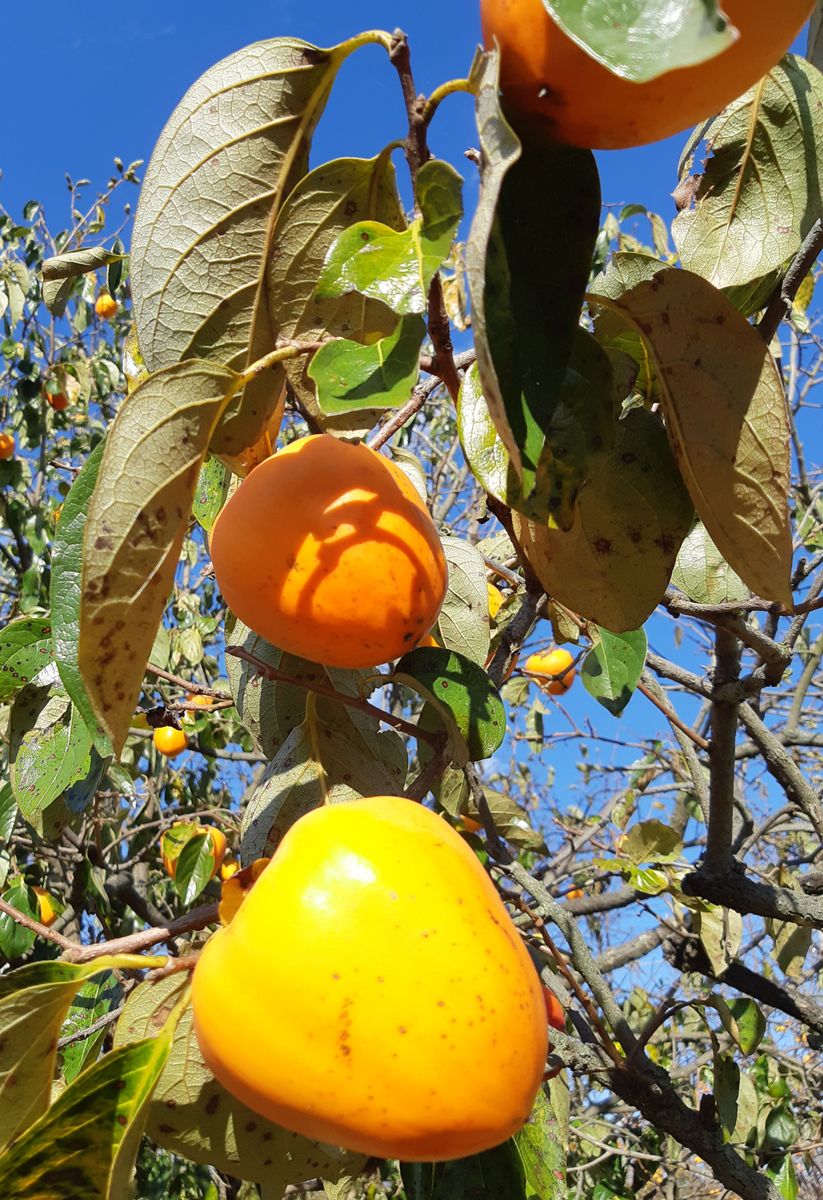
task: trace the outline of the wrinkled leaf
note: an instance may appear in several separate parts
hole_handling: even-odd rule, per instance
[[[62,316],[74,282],[77,277],[94,271],[104,266],[121,261],[124,255],[113,248],[109,251],[102,247],[87,247],[80,250],[58,255],[45,260],[42,265],[41,272],[43,284],[43,299],[47,308],[56,316]]]
[[[417,177],[416,196],[420,214],[407,229],[399,232],[377,221],[362,221],[345,230],[332,246],[317,287],[319,298],[334,298],[353,292],[380,301],[399,315],[422,314],[426,311],[429,289],[434,276],[448,256],[462,215],[462,179],[450,165],[440,160],[430,160],[421,167]]]
[[[578,496],[574,523],[567,533],[514,516],[514,530],[538,578],[554,601],[616,633],[640,628],[664,596],[679,547],[693,520],[693,508],[681,480],[659,418],[643,409],[632,409],[618,423],[614,450],[592,462],[589,480]]]
[[[31,682],[52,659],[52,624],[50,619],[24,617],[10,622],[0,631],[0,703],[7,701],[20,689]]]
[[[701,522],[697,522],[681,546],[672,576],[671,582],[696,603],[715,604],[746,599],[750,593],[742,581],[723,558]]]
[[[599,640],[587,654],[581,670],[581,677],[587,691],[614,716],[619,716],[630,701],[640,679],[645,663],[647,648],[646,634],[642,629],[617,635],[598,627]]]
[[[545,843],[543,837],[531,824],[525,810],[511,797],[498,791],[486,788],[484,792],[494,825],[500,835],[513,846],[539,853],[545,851]],[[475,820],[480,820],[480,813],[471,798],[466,808],[467,814]]]
[[[482,555],[470,543],[454,537],[442,537],[442,543],[448,567],[448,589],[438,619],[438,640],[449,650],[454,650],[482,666],[488,654],[490,641],[490,625],[486,573]]]
[[[782,382],[774,361],[760,336],[722,294],[697,275],[667,268],[624,294],[615,304],[644,338],[655,361],[670,441],[684,480],[699,515],[724,558],[757,595],[792,607],[790,580],[792,546],[787,500],[790,476],[788,419]]]
[[[717,287],[740,287],[770,275],[796,254],[818,215],[809,197],[823,192],[823,158],[809,149],[823,144],[823,76],[803,60],[790,55],[772,69],[765,79],[726,108],[711,124],[708,133],[710,153],[702,168],[693,206],[680,211],[671,230],[684,267],[711,281]],[[700,128],[688,143],[680,164],[681,183],[689,175],[701,137],[706,131]]]
[[[677,859],[682,851],[683,845],[681,837],[677,831],[654,818],[632,825],[622,837],[620,843],[620,856],[637,865],[649,862],[668,862]]]
[[[109,432],[88,512],[85,532],[78,660],[92,705],[117,752],[124,742],[146,664],[171,587],[205,452],[237,375],[216,364],[190,361],[154,374],[125,399]]]
[[[742,918],[732,910],[718,908],[714,906],[707,906],[694,914],[695,929],[706,953],[715,976],[721,975],[736,957],[740,947],[742,936]]]
[[[464,744],[465,761],[474,761],[491,757],[503,741],[506,727],[506,714],[500,695],[483,669],[461,654],[438,648],[419,648],[402,657],[396,665],[392,678],[413,688],[425,696],[458,732]]]
[[[311,1141],[275,1126],[241,1104],[213,1078],[203,1061],[192,1026],[190,1008],[180,1018],[167,1063],[149,1104],[147,1134],[161,1145],[191,1161],[209,1164],[229,1174],[269,1185],[272,1192],[320,1175],[333,1180],[346,1173],[357,1175],[364,1164],[364,1157]],[[116,1047],[152,1034],[179,996],[180,979],[172,977],[150,984],[140,984],[131,994],[115,1031]]]

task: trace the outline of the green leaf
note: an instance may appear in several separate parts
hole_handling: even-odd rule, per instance
[[[60,1032],[61,1037],[68,1037],[86,1030],[112,1010],[121,999],[122,987],[112,972],[107,972],[84,982],[77,992],[69,1009]],[[62,1051],[62,1074],[67,1084],[71,1083],[89,1062],[96,1058],[110,1027],[106,1025],[96,1033],[72,1043]]]
[[[714,1095],[720,1120],[727,1133],[731,1135],[738,1124],[738,1100],[741,1074],[738,1065],[730,1054],[717,1053],[714,1057]]]
[[[434,276],[448,256],[462,216],[462,179],[450,165],[440,160],[430,160],[418,171],[416,196],[420,214],[405,231],[399,232],[377,221],[362,221],[345,230],[332,246],[317,286],[319,298],[333,298],[353,292],[382,302],[399,315],[426,313],[429,288]]]
[[[473,1200],[526,1200],[524,1167],[514,1142],[510,1139],[501,1146],[474,1156],[441,1163],[425,1164],[400,1162],[400,1173],[408,1200],[458,1200],[469,1197]]]
[[[188,838],[176,859],[176,866],[174,878],[175,889],[184,906],[189,907],[202,892],[214,874],[215,866],[215,858],[211,836],[206,832],[194,832],[192,837]]]
[[[352,293],[336,298],[321,298],[314,293],[328,252],[340,233],[361,220],[375,220],[398,232],[406,225],[389,148],[374,159],[339,159],[319,166],[298,183],[280,210],[274,229],[264,297],[268,313],[268,334],[261,323],[261,353],[276,339],[313,341],[328,337],[343,337],[364,345],[392,333],[398,320],[383,303]],[[363,434],[373,425],[381,410],[379,403],[370,410],[324,416],[319,407],[314,384],[308,376],[305,358],[284,363],[289,383],[302,405],[323,428]]]
[[[0,1153],[47,1109],[54,1077],[58,1035],[76,992],[85,979],[101,970],[91,963],[83,966],[58,962],[37,962],[0,976]],[[29,915],[37,915],[33,896],[23,897],[22,892],[28,892],[21,880],[15,892],[7,891],[3,897]],[[2,914],[0,918],[0,948],[9,958],[22,951],[9,952],[4,936],[9,918]],[[20,930],[29,940],[28,949],[35,936],[26,930]]]
[[[466,265],[471,297],[478,367],[488,411],[510,459],[527,503],[538,486],[538,468],[548,441],[552,455],[543,464],[543,511],[562,523],[582,478],[582,463],[570,479],[551,475],[553,449],[550,432],[579,328],[580,311],[599,227],[600,201],[599,179],[592,153],[541,139],[521,147],[502,115],[497,92],[497,53],[485,56],[475,68],[478,128],[483,157],[480,195],[467,246]]]
[[[210,532],[226,499],[231,476],[227,467],[214,456],[208,455],[205,461],[199,475],[192,508],[193,515],[204,530]]]
[[[501,837],[515,847],[540,853],[546,850],[544,838],[532,825],[525,809],[510,796],[493,789],[485,788],[484,792],[494,825]],[[471,798],[466,808],[467,814],[477,821],[481,814]]]
[[[398,682],[405,683],[424,695],[457,730],[463,743],[464,761],[475,761],[491,757],[503,742],[506,728],[506,714],[500,695],[483,669],[461,654],[438,648],[419,648],[402,657],[395,667],[392,678]]]
[[[534,570],[550,596],[564,606],[614,632],[633,631],[643,625],[665,593],[680,544],[693,523],[693,507],[681,479],[661,421],[656,415],[639,408],[628,411],[618,423],[614,450],[592,460],[589,480],[578,496],[574,523],[567,533],[514,515],[514,530]]]
[[[643,672],[647,650],[647,641],[645,630],[641,629],[621,634],[614,634],[598,626],[599,640],[588,653],[583,663],[581,677],[588,692],[614,716],[619,716],[631,699]]]
[[[741,916],[732,910],[722,909],[712,905],[708,905],[694,913],[693,919],[696,931],[707,955],[714,975],[719,976],[724,972],[735,958],[740,948],[743,927]]]
[[[632,825],[622,838],[620,844],[620,857],[638,865],[649,862],[670,862],[678,858],[683,848],[682,838],[674,829],[655,819],[651,819]]]
[[[642,398],[647,408],[660,400],[660,387],[652,356],[640,333],[609,307],[596,305],[598,296],[617,301],[626,292],[652,278],[667,266],[657,258],[641,253],[618,252],[612,255],[606,270],[591,282],[588,295],[594,321],[594,331],[599,343],[608,351],[627,355],[635,365],[636,372],[631,391]]]
[[[10,843],[18,811],[18,807],[10,784],[0,784],[0,888],[4,887],[11,864]]]
[[[773,1183],[785,1200],[797,1200],[799,1193],[799,1185],[793,1162],[792,1153],[787,1153],[776,1160],[772,1160],[766,1168],[765,1174]]]
[[[612,302],[643,337],[653,357],[660,384],[667,431],[684,480],[699,515],[724,558],[756,594],[791,607],[792,542],[787,500],[790,476],[788,419],[782,382],[775,363],[761,337],[724,296],[703,279],[687,271],[666,268]]]
[[[20,692],[12,710],[9,729],[11,772],[11,785],[22,815],[41,836],[54,837],[68,824],[73,814],[63,804],[60,811],[46,815],[46,811],[74,784],[86,777],[92,768],[91,756],[92,744],[91,736],[80,714],[60,687],[30,685]]]
[[[78,660],[93,708],[117,752],[124,743],[147,661],[171,587],[194,497],[199,471],[214,428],[239,377],[220,365],[190,360],[152,375],[125,398],[108,433],[97,481],[89,503],[84,538]]]
[[[683,592],[688,598],[697,603],[716,604],[747,599],[750,594],[746,586],[721,555],[702,522],[697,521],[680,548],[671,579],[672,584]]]
[[[568,1144],[568,1089],[562,1078],[556,1077],[538,1093],[530,1118],[513,1139],[524,1169],[526,1193],[529,1200],[566,1200],[566,1148]]]
[[[798,1131],[797,1123],[788,1104],[780,1104],[769,1113],[766,1119],[763,1148],[768,1151],[792,1148],[797,1141]]]
[[[309,363],[308,374],[317,386],[317,406],[324,415],[353,412],[376,407],[396,408],[408,400],[419,374],[420,349],[426,333],[426,326],[423,318],[412,314],[399,319],[393,333],[369,345],[347,339],[331,342],[320,348]]]
[[[225,1173],[268,1185],[274,1195],[279,1187],[281,1196],[287,1184],[296,1184],[319,1175],[333,1180],[347,1173],[356,1176],[365,1164],[364,1157],[311,1141],[272,1124],[240,1103],[216,1081],[204,1064],[192,1025],[191,1008],[183,1014],[176,1030],[169,1059],[155,1089],[148,1109],[147,1134],[163,1147],[191,1161],[208,1164]],[[131,993],[115,1030],[115,1047],[152,1034],[179,996],[180,980],[172,976],[152,984],[141,984]]]
[[[78,661],[78,647],[80,632],[81,579],[83,564],[83,542],[89,503],[95,487],[104,449],[102,441],[94,449],[76,477],[64,502],[55,533],[52,551],[50,594],[52,609],[52,636],[56,663],[64,687],[83,718],[99,751],[104,755],[111,754],[111,746],[104,731],[98,722],[85,685]]]
[[[543,0],[545,6],[567,35],[591,56],[616,75],[634,82],[644,82],[673,70],[705,62],[732,46],[736,39],[736,32],[721,13],[715,0],[627,0],[620,9],[620,20],[615,19],[613,0],[591,0],[583,7],[578,0]]]
[[[6,1200],[85,1200],[108,1200],[109,1194],[122,1195],[132,1164],[121,1161],[127,1146],[136,1153],[141,1111],[161,1072],[170,1051],[170,1033],[156,1030],[145,1040],[112,1052],[86,1070],[64,1091],[39,1121],[0,1158],[0,1188]]]
[[[774,957],[782,972],[790,978],[798,978],[802,976],[804,963],[813,942],[813,932],[810,926],[800,926],[790,922],[768,921],[767,926],[774,941]]]
[[[730,1032],[743,1054],[748,1055],[754,1052],[761,1042],[766,1030],[766,1020],[758,1004],[752,999],[744,997],[738,997],[728,1002],[728,1007],[732,1020]]]
[[[717,287],[741,287],[771,275],[795,255],[816,219],[815,207],[808,198],[823,192],[823,159],[808,149],[823,144],[823,78],[814,67],[790,54],[774,67],[763,80],[730,105],[712,121],[708,132],[710,154],[700,167],[699,183],[692,207],[682,210],[673,222],[672,233],[684,267],[711,281]],[[708,133],[702,126],[691,138],[679,163],[681,183],[688,179],[699,144]]]
[[[8,960],[27,954],[34,944],[36,937],[34,932],[16,923],[11,916],[5,913],[0,913],[0,951]],[[25,915],[38,920],[38,909],[35,895],[25,882],[22,876],[18,876],[7,887],[3,893],[3,899]]]
[[[24,617],[10,622],[0,632],[0,703],[7,701],[18,691],[33,680],[52,659],[52,623],[50,619]]]
[[[448,566],[448,590],[439,614],[437,628],[439,637],[446,649],[455,651],[483,666],[488,655],[490,642],[490,626],[487,581],[483,557],[472,544],[456,537],[445,537],[441,539]]]

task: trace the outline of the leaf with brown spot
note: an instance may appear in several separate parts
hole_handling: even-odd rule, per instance
[[[718,290],[698,276],[686,271],[667,268],[608,303],[641,333],[654,359],[669,438],[683,478],[698,513],[722,555],[752,591],[763,598],[792,607],[791,585],[792,543],[787,499],[790,480],[790,438],[785,396],[777,366],[759,334]]]
[[[101,970],[96,964],[77,965],[59,962],[42,962],[25,966],[0,978],[0,1153],[39,1118],[48,1106],[55,1066],[58,1035],[76,993],[83,981]]]
[[[643,408],[630,410],[618,423],[614,450],[591,460],[588,483],[579,492],[573,526],[566,532],[531,522],[514,513],[514,530],[538,578],[554,600],[616,634],[640,628],[664,595],[681,544],[691,525],[694,510],[681,480],[660,419]]]
[[[272,1124],[240,1103],[217,1082],[204,1064],[192,1025],[192,1015],[190,1007],[180,1019],[167,1063],[149,1104],[146,1132],[162,1146],[194,1162],[205,1163],[234,1176],[271,1186],[272,1193],[320,1175],[334,1180],[345,1174],[357,1175],[365,1163],[365,1157],[301,1137]],[[180,978],[173,976],[154,983],[140,984],[130,995],[116,1028],[115,1047],[154,1034],[156,1017],[163,1014],[178,998],[181,986]]]
[[[146,1102],[167,1059],[171,1042],[171,1030],[165,1031],[109,1054],[81,1073],[46,1112],[0,1159],[0,1192],[6,1200],[107,1200],[111,1196],[124,1196],[143,1129]]]
[[[191,360],[155,373],[125,399],[108,434],[95,488],[91,497],[85,531],[78,660],[92,704],[115,749],[122,747],[158,626],[170,592],[202,464],[212,433],[239,378],[233,371],[213,363]]]

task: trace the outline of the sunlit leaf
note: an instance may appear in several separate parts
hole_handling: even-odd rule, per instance
[[[365,409],[397,407],[408,400],[419,374],[419,355],[426,329],[422,316],[408,315],[399,319],[393,332],[367,346],[347,338],[328,343],[314,355],[308,369],[308,374],[317,387],[317,401],[320,411],[325,415],[353,412]]]
[[[587,691],[614,716],[619,716],[631,699],[644,668],[647,649],[646,633],[642,629],[619,634],[614,634],[598,626],[599,639],[587,655],[582,666],[581,677]]]
[[[505,735],[506,725],[505,709],[498,693],[485,671],[474,662],[457,653],[437,648],[419,648],[402,657],[395,666],[393,678],[418,690],[454,725],[465,745],[467,760],[478,760],[490,757],[501,744]]]
[[[7,623],[0,633],[0,702],[8,701],[16,692],[32,681],[52,659],[52,623],[50,619],[24,617]]]

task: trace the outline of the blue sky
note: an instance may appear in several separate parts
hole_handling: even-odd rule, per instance
[[[250,42],[286,33],[327,47],[365,29],[402,27],[410,36],[418,87],[427,92],[444,80],[466,74],[480,35],[477,3],[451,4],[442,0],[350,0],[346,5],[320,0],[308,6],[295,0],[243,0],[239,3],[139,0],[133,5],[97,4],[92,16],[78,15],[59,0],[38,0],[37,19],[47,34],[37,41],[36,54],[8,50],[4,63],[4,91],[8,101],[0,150],[0,202],[17,217],[28,198],[44,201],[52,228],[59,228],[66,211],[65,171],[104,185],[115,154],[127,162],[148,156],[170,112],[193,81],[213,63]],[[344,154],[372,155],[403,132],[399,91],[383,50],[368,47],[345,65],[315,142],[314,162]],[[669,194],[675,185],[677,157],[683,139],[677,138],[653,147],[599,156],[606,201],[643,203],[670,218],[675,213]],[[465,148],[476,143],[470,99],[459,96],[448,101],[439,114],[430,139],[435,153],[452,161],[468,179],[473,173],[462,157]]]

